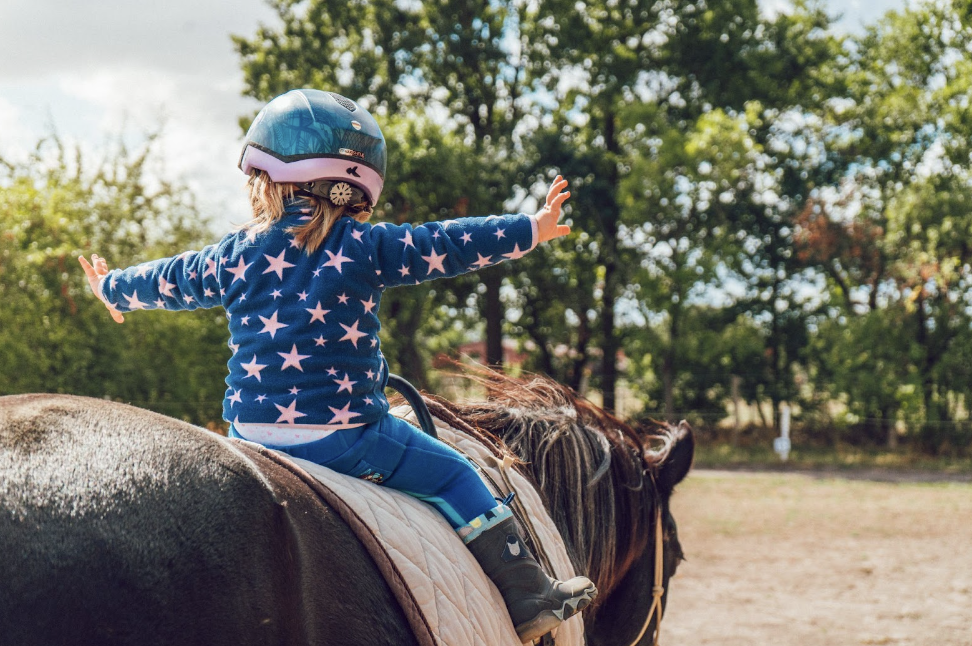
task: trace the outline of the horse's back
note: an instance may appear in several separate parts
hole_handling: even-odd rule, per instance
[[[47,395],[0,397],[0,609],[0,631],[4,642],[28,645],[68,643],[291,644],[356,643],[375,637],[388,644],[414,642],[397,603],[360,544],[340,518],[293,474],[261,456],[242,452],[228,441],[176,420],[124,405],[78,397]]]

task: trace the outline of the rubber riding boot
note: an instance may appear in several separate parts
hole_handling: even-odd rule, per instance
[[[548,577],[522,540],[522,532],[512,515],[479,530],[466,545],[502,594],[518,636],[525,644],[544,635],[588,605],[597,594],[596,586],[587,577],[579,576],[563,582]]]

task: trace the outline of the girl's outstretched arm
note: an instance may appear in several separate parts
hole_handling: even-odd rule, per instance
[[[106,261],[96,254],[92,254],[93,267],[84,256],[80,256],[78,259],[84,271],[90,287],[93,292],[104,304],[109,311],[113,319],[118,323],[124,323],[124,317],[120,312],[104,299],[101,292],[100,285],[102,278],[108,274],[108,269]]]

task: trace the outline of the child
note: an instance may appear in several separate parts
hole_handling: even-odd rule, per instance
[[[244,228],[203,249],[109,273],[105,260],[92,253],[92,264],[79,257],[91,286],[120,324],[123,312],[139,309],[189,309],[224,306],[231,334],[224,418],[232,424],[229,433],[360,478],[399,489],[431,504],[450,522],[503,594],[519,636],[525,641],[541,636],[590,603],[597,591],[585,576],[561,582],[548,578],[526,549],[510,509],[494,499],[469,462],[456,451],[389,413],[384,393],[389,368],[380,351],[378,308],[384,288],[456,275],[522,256],[539,243],[568,234],[570,228],[558,223],[568,181],[557,176],[539,213],[469,218],[411,226],[367,223],[381,193],[386,164],[385,142],[376,120],[358,104],[338,94],[306,89],[291,91],[272,100],[257,116],[247,134],[239,166],[247,175],[253,218]]]

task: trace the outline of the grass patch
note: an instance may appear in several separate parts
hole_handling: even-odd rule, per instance
[[[972,475],[972,460],[946,457],[933,457],[904,450],[895,452],[853,447],[841,447],[833,449],[794,447],[785,464],[770,446],[734,446],[725,443],[715,444],[702,443],[696,446],[695,466],[703,468],[726,468],[791,469],[795,470],[808,469],[858,470],[871,469],[908,472],[916,471],[960,475]]]

